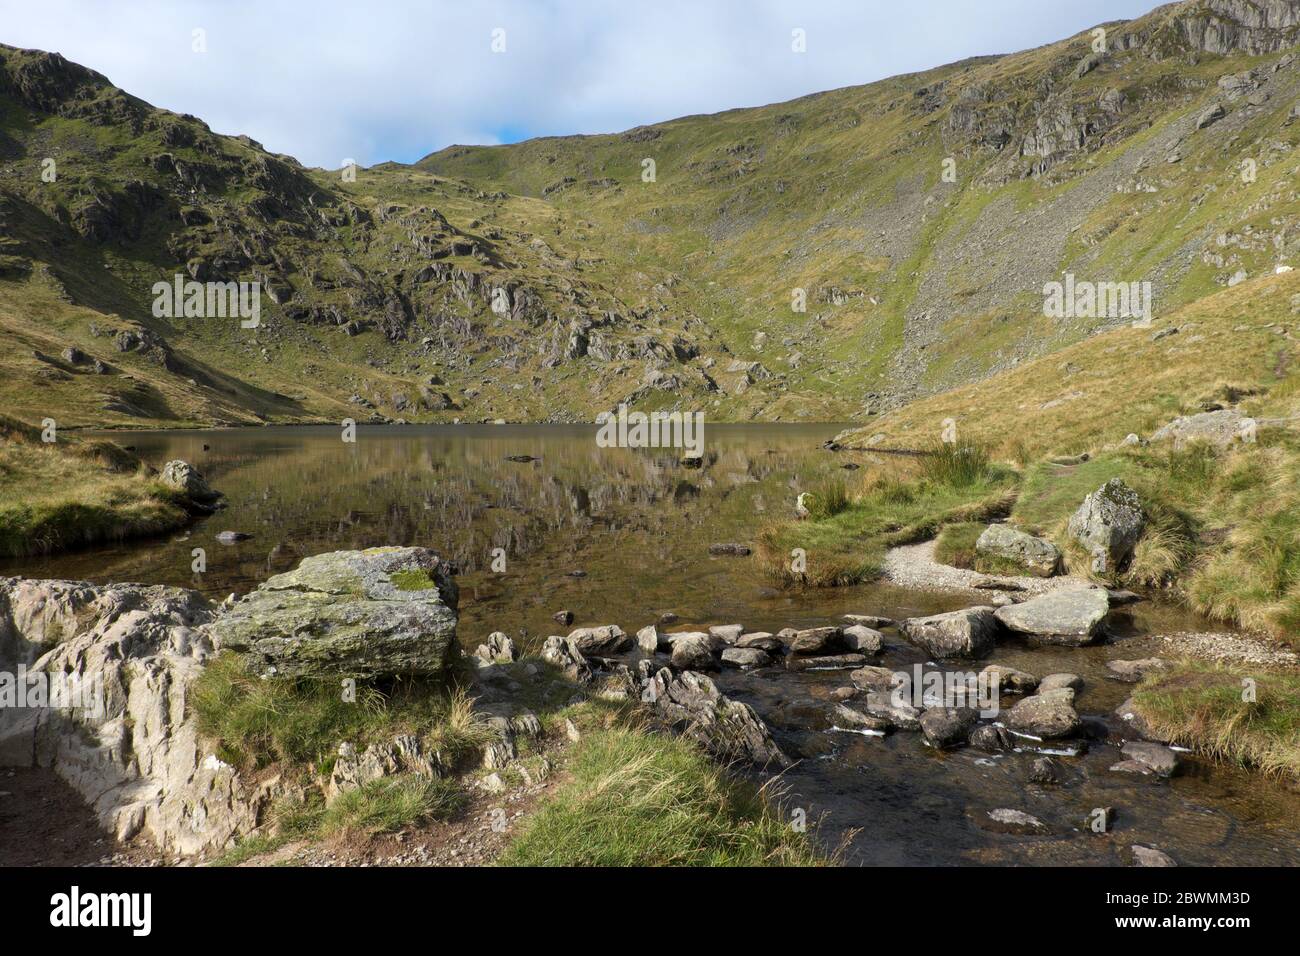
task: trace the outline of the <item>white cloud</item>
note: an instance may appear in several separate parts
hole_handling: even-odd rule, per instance
[[[3,0],[0,4],[0,43],[55,51],[104,73],[117,85],[159,106],[199,116],[221,133],[246,133],[276,151],[289,153],[312,165],[336,167],[347,157],[366,165],[389,159],[409,161],[453,143],[491,143],[528,136],[613,131],[684,115],[757,105],[929,68],[976,54],[1007,52],[1053,41],[1104,21],[1141,15],[1155,0],[916,0],[906,5],[893,0],[538,0],[363,0],[299,3],[247,0],[69,0],[38,3]],[[491,53],[491,33],[496,26],[506,29],[506,53]],[[807,30],[807,53],[791,52],[791,30]],[[191,33],[205,29],[208,53],[191,52]]]

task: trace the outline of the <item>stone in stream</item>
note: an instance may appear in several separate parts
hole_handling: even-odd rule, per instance
[[[1080,719],[1073,705],[1074,691],[1066,688],[1042,691],[1015,704],[1007,714],[1006,723],[1011,730],[1045,740],[1070,736],[1079,729]]]
[[[998,832],[1009,833],[1034,833],[1043,832],[1048,828],[1041,820],[1029,814],[1019,810],[1008,808],[999,808],[988,811],[986,816],[987,822],[980,822],[984,828]]]
[[[1086,497],[1078,510],[1069,520],[1067,532],[1093,556],[1092,569],[1098,573],[1110,573],[1118,570],[1131,555],[1145,525],[1145,517],[1138,495],[1120,479],[1114,478]]]
[[[1144,738],[1160,741],[1162,739],[1137,710],[1133,698],[1128,698],[1115,709],[1115,714],[1135,733]]]
[[[1181,767],[1181,762],[1177,753],[1164,745],[1148,741],[1126,741],[1122,746],[1122,753],[1126,759],[1119,764],[1112,766],[1112,770],[1147,773],[1163,777],[1169,777],[1175,775]]]
[[[859,668],[867,662],[867,656],[856,653],[815,656],[791,656],[786,659],[786,668],[794,671],[842,669]]]
[[[639,630],[636,636],[637,646],[643,654],[651,655],[656,654],[662,644],[666,646],[667,642],[663,641],[655,625],[649,625]]]
[[[718,653],[727,646],[724,641],[708,633],[696,632],[688,632],[671,635],[672,643],[671,657],[673,666],[681,670],[701,670],[716,669],[718,665]]]
[[[740,624],[730,624],[726,625],[715,625],[708,628],[710,634],[722,640],[728,644],[734,644],[744,632],[744,626]]]
[[[699,743],[712,755],[722,760],[742,759],[759,766],[788,766],[790,761],[774,742],[767,727],[750,706],[725,697],[708,677],[689,671],[675,675],[665,667],[645,681],[641,689],[641,698],[653,715],[670,728]]]
[[[743,669],[749,669],[768,666],[771,662],[771,656],[766,652],[757,648],[750,648],[728,647],[721,652],[721,662],[725,665],[736,667]]]
[[[774,655],[782,654],[785,649],[785,644],[773,635],[767,632],[750,632],[742,635],[735,643],[735,648],[748,649],[758,649]]]
[[[253,538],[251,533],[227,530],[218,533],[214,536],[219,543],[229,545]]]
[[[807,655],[818,655],[830,651],[837,651],[843,649],[842,628],[832,626],[814,628],[797,631],[790,642],[791,653]]]
[[[511,663],[515,661],[516,657],[515,647],[512,640],[504,633],[498,631],[490,634],[486,643],[478,646],[475,653],[476,658],[486,664],[503,663]]]
[[[906,639],[938,659],[975,658],[987,654],[994,646],[998,626],[993,607],[982,606],[919,618],[911,618],[902,622],[900,628]]]
[[[894,727],[907,730],[920,730],[921,710],[908,704],[895,702],[891,693],[882,691],[872,691],[867,693],[863,701],[865,709],[870,715],[886,720]]]
[[[987,684],[997,686],[1001,694],[1032,694],[1039,685],[1039,679],[1031,674],[1005,665],[991,664],[984,668],[980,676]]]
[[[843,642],[850,650],[869,655],[874,655],[880,653],[884,645],[884,637],[879,631],[863,625],[852,625],[843,629],[842,638]]]
[[[338,677],[372,678],[397,675],[437,675],[444,672],[455,648],[458,591],[449,565],[428,549],[387,547],[356,551],[331,552],[304,559],[296,570],[273,576],[226,611],[209,626],[208,634],[216,647],[246,655],[249,666],[261,674],[291,677]]]
[[[1060,551],[1050,541],[1037,537],[1005,524],[990,524],[978,539],[975,546],[977,554],[988,556],[1011,562],[1024,569],[1030,575],[1040,577],[1051,577],[1058,572],[1062,559]]]
[[[896,672],[888,667],[872,666],[867,666],[855,670],[850,674],[850,678],[856,686],[863,689],[880,690],[890,690],[896,685]]]
[[[602,625],[575,629],[568,635],[568,639],[584,654],[595,654],[600,655],[621,653],[630,649],[633,643],[631,638],[617,625]]]
[[[1067,688],[1077,693],[1082,692],[1084,685],[1083,679],[1075,674],[1067,672],[1048,674],[1039,681],[1038,692],[1042,692]]]
[[[920,727],[927,741],[933,746],[940,749],[959,746],[967,743],[970,731],[977,721],[977,713],[971,708],[955,708],[933,707],[926,710],[919,718]]]
[[[1042,757],[1035,760],[1031,769],[1029,778],[1032,783],[1043,785],[1054,784],[1058,782],[1057,763],[1050,757]]]
[[[1133,865],[1141,867],[1176,867],[1177,863],[1168,855],[1157,849],[1136,844],[1131,846],[1131,850],[1133,857]]]
[[[851,614],[845,614],[842,619],[849,624],[862,625],[866,627],[878,630],[894,626],[895,621],[891,618],[873,615]]]
[[[832,705],[830,712],[830,718],[834,726],[844,730],[867,731],[882,734],[891,729],[892,725],[889,720],[878,717],[872,716],[842,703]]]
[[[996,619],[1011,631],[1031,636],[1043,643],[1078,646],[1094,642],[1100,635],[1102,623],[1109,611],[1109,596],[1103,588],[1079,588],[1053,591],[1017,604],[996,609]]]
[[[980,724],[971,731],[969,741],[971,746],[988,753],[996,753],[1011,750],[1015,746],[1013,737],[1003,728],[988,724]]]
[[[1127,683],[1136,683],[1148,676],[1162,672],[1172,666],[1169,661],[1158,658],[1148,658],[1133,660],[1115,660],[1107,662],[1106,666],[1112,679]]]

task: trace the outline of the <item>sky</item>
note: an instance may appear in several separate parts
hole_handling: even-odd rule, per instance
[[[614,132],[679,116],[761,105],[946,64],[969,56],[1011,52],[1063,39],[1100,23],[1141,16],[1159,0],[312,0],[0,0],[0,44],[54,51],[105,74],[116,85],[157,106],[198,116],[219,133],[249,135],[272,151],[291,154],[309,165],[336,169],[349,159],[366,166],[387,160],[410,162],[451,144],[496,144],[545,135]],[[795,30],[803,30],[805,52],[795,52]]]

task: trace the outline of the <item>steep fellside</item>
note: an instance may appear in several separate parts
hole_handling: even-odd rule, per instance
[[[1191,0],[1130,21],[1024,53],[985,58],[766,107],[675,120],[614,135],[538,139],[508,147],[452,147],[411,166],[387,164],[349,175],[306,168],[243,137],[217,136],[198,119],[155,109],[57,55],[0,47],[0,324],[10,345],[0,357],[0,392],[13,415],[74,425],[333,420],[585,420],[623,400],[647,408],[703,409],[712,419],[854,419],[1006,369],[1121,323],[1113,317],[1045,319],[1042,285],[1068,272],[1087,282],[1150,281],[1157,316],[1288,259],[1295,244],[1300,203],[1292,186],[1300,64],[1288,50],[1300,36],[1300,0]],[[242,328],[237,319],[154,317],[152,287],[178,274],[201,281],[260,281],[263,292],[260,328]]]

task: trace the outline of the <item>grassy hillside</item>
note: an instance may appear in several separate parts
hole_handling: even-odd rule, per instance
[[[0,395],[14,414],[71,424],[151,425],[321,420],[585,420],[616,404],[701,410],[716,420],[843,420],[869,416],[1054,352],[1117,324],[1115,319],[1044,319],[1042,285],[1068,271],[1091,281],[1151,281],[1160,316],[1290,257],[1297,218],[1292,105],[1300,96],[1294,17],[1260,21],[1241,0],[1190,0],[1107,28],[1106,53],[1094,54],[1091,31],[1032,51],[979,59],[765,107],[671,120],[613,135],[544,138],[506,147],[451,147],[410,166],[387,164],[355,172],[310,170],[243,137],[216,136],[198,119],[155,109],[57,55],[0,47],[0,330],[19,346],[0,358]],[[150,288],[178,273],[200,280],[259,280],[266,293],[259,330],[221,319],[155,319]]]

